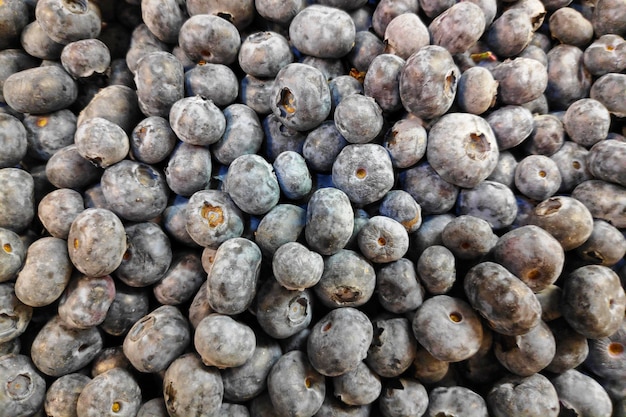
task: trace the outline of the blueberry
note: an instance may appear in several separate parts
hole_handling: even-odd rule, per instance
[[[280,194],[279,184],[270,164],[260,156],[255,154],[246,154],[238,157],[231,163],[224,184],[224,189],[241,210],[247,213],[257,215],[266,213],[274,207],[278,202]]]
[[[492,51],[498,56],[507,58],[513,57],[523,51],[526,46],[530,43],[533,33],[533,23],[526,12],[521,9],[506,10],[498,17],[493,22],[487,31],[487,42]]]
[[[179,31],[178,42],[181,48],[190,59],[195,62],[202,61],[210,63],[223,64],[228,65],[236,61],[241,41],[240,35],[236,27],[229,21],[220,17],[210,14],[198,14],[192,16],[184,22]]]
[[[399,260],[385,264],[376,272],[376,293],[378,300],[382,307],[388,311],[398,314],[407,313],[414,310],[422,304],[424,296],[424,290],[415,271],[415,265],[409,259],[401,258]]]
[[[620,262],[626,251],[626,239],[622,233],[615,227],[609,223],[603,220],[595,219],[592,233],[588,239],[580,246],[576,250],[577,254],[584,260],[590,262],[606,266],[612,266]]]
[[[270,109],[277,118],[288,127],[300,131],[309,130],[318,126],[329,115],[331,106],[330,92],[326,78],[319,70],[309,65],[298,63],[293,63],[285,66],[277,73],[269,97]]]
[[[259,288],[256,300],[256,317],[259,324],[264,331],[269,335],[277,339],[284,339],[291,336],[308,327],[311,322],[313,315],[313,295],[311,291],[307,289],[301,290],[290,290],[280,285],[280,283],[273,279],[269,279]]]
[[[100,117],[120,126],[129,135],[132,133],[133,129],[140,120],[141,115],[138,103],[138,94],[135,89],[124,85],[110,85],[99,90],[91,100],[82,110],[78,116],[77,124],[80,125],[91,118]]]
[[[143,403],[137,413],[137,417],[168,417],[167,409],[163,397],[158,397],[147,401]]]
[[[449,387],[438,387],[430,391],[428,408],[423,416],[428,417],[435,417],[442,414],[457,415],[466,415],[469,417],[488,417],[487,405],[484,399],[475,392],[466,387],[458,386],[451,386]]]
[[[63,376],[55,380],[47,389],[44,405],[45,412],[50,416],[62,416],[60,415],[76,416],[76,410],[78,398],[82,390],[91,379],[90,377],[79,373],[72,373]]]
[[[581,98],[570,105],[567,109],[563,118],[563,123],[565,130],[572,141],[585,147],[589,147],[606,138],[609,132],[610,120],[610,113],[602,103],[597,100],[590,98]]]
[[[297,130],[286,125],[274,114],[270,114],[263,119],[262,124],[265,135],[264,145],[266,158],[272,163],[280,153],[287,151],[293,151],[301,154],[303,149],[306,138],[306,133]]]
[[[314,288],[316,294],[321,303],[331,308],[344,307],[356,307],[365,304],[373,295],[376,283],[376,275],[373,266],[359,253],[346,249],[341,249],[324,260],[324,269],[321,278]]]
[[[406,12],[395,17],[389,21],[384,31],[383,40],[385,47],[384,52],[388,54],[392,54],[406,61],[410,56],[421,48],[429,45],[430,37],[429,30],[422,20],[416,13]]]
[[[286,1],[278,0],[255,0],[255,7],[260,16],[272,22],[274,22],[282,26],[287,26],[294,17],[307,6],[306,0],[290,0]]]
[[[70,226],[76,215],[84,209],[84,200],[80,193],[74,190],[66,188],[61,188],[55,190],[51,189],[45,195],[40,196],[36,193],[41,191],[38,188],[39,184],[35,183],[35,197],[39,201],[37,213],[42,224],[52,236],[66,239]],[[43,174],[45,175],[45,167],[42,167]],[[32,179],[37,180],[36,175]]]
[[[448,373],[450,369],[450,363],[445,361],[441,361],[435,358],[424,348],[418,345],[413,363],[414,367],[411,374],[420,382],[424,384],[433,384],[442,380]]]
[[[441,234],[446,225],[457,216],[451,213],[445,213],[443,214],[433,215],[425,217],[421,227],[416,232],[411,235],[411,250],[410,254],[419,257],[427,247],[435,245],[443,245]]]
[[[215,190],[201,190],[194,193],[190,198],[185,215],[186,219],[186,230],[194,241],[202,246],[216,248],[227,239],[241,236],[243,232],[244,226],[242,214],[227,194],[221,191]]]
[[[616,34],[605,34],[596,39],[584,50],[583,57],[583,61],[586,68],[595,76],[601,76],[610,72],[617,73],[624,69],[626,62],[623,58],[626,51],[626,44],[623,37]]]
[[[229,368],[222,370],[222,375],[224,390],[224,399],[235,402],[242,402],[257,398],[266,390],[267,384],[267,377],[273,366],[282,355],[281,347],[277,341],[266,336],[258,336],[256,345],[253,353],[249,360],[241,366],[234,368]]]
[[[331,115],[338,104],[346,97],[352,94],[364,94],[364,85],[357,77],[350,75],[340,75],[335,77],[329,81],[329,86],[331,97]],[[329,123],[327,122],[323,122],[320,126]]]
[[[0,114],[0,137],[5,147],[4,151],[0,157],[0,168],[7,168],[16,166],[26,155],[28,148],[28,134],[25,125],[17,118],[8,114]]]
[[[437,295],[447,293],[452,287],[456,280],[456,263],[455,258],[452,252],[444,246],[440,245],[433,245],[426,248],[419,257],[416,267],[419,279],[429,293]]]
[[[336,376],[355,369],[366,356],[373,337],[373,326],[368,317],[362,312],[352,307],[343,307],[332,310],[318,321],[313,327],[307,343],[307,352],[309,360],[315,370],[325,376]]]
[[[17,355],[8,355],[0,358],[0,386],[2,386],[0,393],[0,405],[4,413],[8,416],[32,415],[42,408],[46,393],[46,382],[39,374],[28,357],[24,355],[19,354]]]
[[[198,95],[208,100],[212,100],[215,105],[222,107],[234,103],[237,98],[239,91],[239,81],[231,68],[222,64],[202,63],[197,65],[185,72],[185,90],[187,96],[194,96]]]
[[[301,290],[312,287],[319,282],[324,270],[324,262],[322,256],[298,242],[287,242],[279,247],[274,254],[272,261],[272,269],[275,279],[285,288],[291,290]]]
[[[210,145],[218,141],[224,133],[226,125],[226,120],[223,114],[217,106],[211,101],[199,96],[185,97],[173,103],[169,115],[171,127],[179,139],[190,144],[203,146]]]
[[[619,1],[609,0],[603,0],[593,11],[591,19],[596,34],[600,36],[609,33],[621,34],[623,37],[626,33],[626,30],[623,19],[624,15],[624,11],[620,8],[621,3]]]
[[[403,0],[399,1],[389,0],[381,0],[376,6],[373,13],[371,15],[371,27],[379,37],[383,37],[387,26],[392,19],[400,15],[407,13],[417,13],[419,9],[419,4],[418,0]]]
[[[530,417],[548,416],[555,417],[559,415],[560,408],[559,399],[556,391],[550,380],[540,374],[535,374],[527,377],[509,376],[499,379],[490,390],[486,398],[490,411],[494,417],[501,417],[513,415],[522,415]]]
[[[78,98],[78,88],[76,83],[66,71],[61,66],[54,65],[50,66],[44,66],[22,70],[11,75],[5,80],[3,87],[4,99],[9,106],[15,110],[22,113],[40,114],[53,112],[70,106]]]
[[[308,133],[302,147],[302,155],[311,169],[318,172],[331,172],[333,162],[339,153],[348,143],[341,134],[333,121],[325,121]]]
[[[77,150],[82,157],[90,161],[100,168],[106,168],[123,160],[127,155],[130,149],[130,143],[128,137],[122,128],[118,125],[106,119],[99,117],[94,117],[83,122],[76,130],[74,140]]]
[[[73,221],[68,236],[68,252],[74,266],[81,272],[88,276],[102,276],[112,273],[121,263],[126,250],[127,238],[121,221],[114,213],[106,209],[93,208],[82,211]]]
[[[256,343],[256,338],[252,329],[244,323],[235,320],[227,315],[211,314],[199,322],[195,330],[194,341],[194,346],[206,366],[212,366],[222,369],[241,366],[253,356]]]
[[[273,366],[267,378],[267,387],[272,404],[279,415],[314,415],[322,405],[326,392],[325,377],[313,368],[304,352],[298,351],[291,351],[280,357]]]
[[[231,238],[220,245],[216,253],[214,262],[207,279],[209,283],[207,292],[210,306],[218,313],[232,315],[244,312],[251,304],[255,296],[257,281],[259,276],[262,257],[261,251],[255,243],[245,238]]]
[[[138,67],[138,63],[140,59],[152,52],[165,51],[169,51],[168,45],[158,39],[140,19],[141,24],[130,25],[134,28],[131,34],[130,46],[126,52],[125,59],[127,66],[134,75]]]
[[[190,331],[187,320],[182,314],[179,309],[173,306],[164,305],[157,308],[135,322],[126,335],[123,342],[123,352],[135,369],[141,372],[160,372],[169,367],[171,363],[183,353],[191,341]]]
[[[113,301],[115,296],[115,285],[112,277],[107,275],[102,277],[90,277],[79,275],[70,281],[59,300],[58,309],[58,313],[62,320],[70,327],[81,329],[89,328],[101,324],[105,319],[107,312]]]
[[[559,189],[561,185],[561,176],[558,167],[554,161],[545,155],[529,155],[522,159],[518,164],[515,171],[515,185],[522,194],[534,200],[544,200],[554,195]]]
[[[362,361],[355,370],[347,372],[332,379],[334,391],[334,396],[347,405],[365,405],[373,403],[379,396],[381,392],[382,386],[379,376],[375,373]]]
[[[261,79],[247,74],[240,80],[239,91],[239,96],[241,103],[248,106],[262,116],[273,112],[270,104],[271,96],[271,91],[274,85],[274,79]]]
[[[557,10],[550,16],[549,23],[550,31],[553,38],[559,40],[561,43],[573,45],[579,47],[584,47],[592,41],[594,37],[594,30],[591,22],[584,17],[580,12],[570,7],[565,7]]]
[[[418,381],[408,378],[398,378],[386,382],[382,389],[379,404],[379,409],[383,417],[400,416],[408,416],[412,415],[417,416],[423,416],[428,406],[428,394],[425,387]]]
[[[458,84],[457,93],[457,103],[462,110],[469,113],[479,115],[485,112],[495,104],[498,85],[490,71],[483,67],[477,66],[466,69],[462,74]]]
[[[373,408],[371,404],[356,406],[347,405],[333,396],[327,393],[321,407],[315,415],[315,417],[364,417],[369,416],[372,409]]]
[[[11,46],[19,40],[20,34],[29,22],[29,9],[25,1],[11,0],[4,4],[0,16],[0,22],[2,29],[0,33],[2,38],[0,42],[0,49],[6,49]]]
[[[359,232],[358,237],[358,245],[362,254],[372,262],[381,263],[386,263],[398,260],[404,256],[408,250],[409,244],[409,239],[408,232],[402,224],[392,218],[384,216],[374,216],[369,219]]]
[[[482,325],[478,317],[467,303],[462,300],[445,295],[438,295],[428,299],[419,307],[413,320],[413,331],[418,342],[437,359],[450,362],[455,362],[467,359],[476,353],[481,345],[482,337]],[[453,339],[449,336],[453,333],[457,334]]]
[[[590,179],[582,182],[574,188],[571,195],[586,207],[593,217],[607,221],[616,227],[621,228],[626,227],[626,216],[621,208],[626,200],[626,188],[616,184],[594,179]]]
[[[33,362],[40,371],[47,375],[56,377],[75,372],[87,365],[99,354],[103,347],[103,339],[96,326],[86,329],[78,329],[67,326],[58,315],[51,317],[39,331],[32,342],[30,354]]]
[[[511,225],[514,221],[517,215],[517,205],[514,194],[509,187],[501,183],[489,180],[485,180],[480,183],[474,188],[461,190],[457,202],[457,212],[461,215],[470,215],[486,220],[494,230],[502,229]]]
[[[125,160],[106,168],[101,178],[102,191],[110,209],[124,219],[132,221],[147,221],[161,214],[166,209],[169,191],[163,174],[153,166],[129,160]]]
[[[293,151],[284,151],[278,155],[274,161],[273,166],[279,185],[284,196],[293,200],[298,200],[307,196],[310,192],[312,188],[312,179],[305,161],[304,157],[298,153]]]
[[[285,243],[297,241],[306,223],[306,210],[298,206],[291,204],[278,204],[266,214],[260,222],[255,233],[255,241],[262,251],[265,256],[273,256],[276,250]],[[346,233],[349,233],[347,226]]]
[[[593,220],[592,215],[585,205],[575,198],[567,196],[556,196],[547,199],[539,203],[534,209],[528,218],[529,223],[541,227],[547,231],[560,242],[566,252],[583,244],[589,237],[593,230]]]
[[[554,109],[564,109],[576,101],[589,96],[592,82],[592,77],[583,64],[583,54],[582,50],[572,45],[561,44],[556,46],[549,51],[547,55],[548,59],[548,84],[546,90],[546,96]],[[595,98],[592,93],[591,98]]]
[[[144,119],[137,124],[129,137],[131,153],[136,160],[148,164],[155,164],[164,160],[169,156],[177,142],[176,135],[170,126],[167,120],[159,116],[151,116]]]
[[[25,115],[23,122],[27,132],[28,150],[28,154],[38,159],[46,161],[57,151],[73,143],[76,129],[76,124],[77,118],[70,110],[64,109],[53,113],[35,116],[33,115]]]
[[[160,40],[171,44],[176,43],[180,29],[187,17],[185,2],[181,0],[169,0],[164,2],[160,2],[152,0],[142,0],[142,19],[154,35]]]
[[[569,274],[564,281],[561,305],[563,316],[571,327],[588,338],[599,338],[609,336],[618,330],[622,322],[624,309],[626,305],[626,296],[616,273],[607,267],[599,265],[587,265],[576,269]]]
[[[177,251],[168,269],[157,283],[152,287],[154,295],[158,302],[165,305],[180,305],[190,300],[198,290],[204,281],[206,277],[199,254],[195,251]]]
[[[463,113],[451,113],[444,116],[435,123],[428,134],[427,158],[431,166],[443,179],[457,186],[469,188],[476,186],[480,182],[488,177],[495,167],[498,160],[498,150],[495,137],[488,123],[483,119],[474,115]],[[455,160],[454,164],[450,164],[450,160]]]
[[[97,39],[84,39],[67,44],[62,51],[60,57],[63,67],[74,79],[87,78],[105,73],[109,67],[111,62],[111,55],[107,46],[101,41]]]
[[[200,321],[213,312],[213,311],[209,304],[207,292],[208,282],[204,281],[198,289],[189,306],[188,319],[195,330]],[[208,250],[214,254],[215,250]],[[206,253],[206,248],[203,254]],[[210,270],[205,268],[206,271]]]
[[[588,150],[572,141],[565,141],[563,145],[557,152],[549,157],[555,161],[561,175],[561,186],[558,192],[570,192],[579,184],[592,178],[591,174],[588,169],[587,162]]]
[[[402,103],[406,110],[422,118],[431,119],[441,116],[449,110],[453,103],[456,93],[457,85],[460,73],[450,54],[445,48],[435,45],[429,45],[420,49],[408,58],[400,74],[399,90]],[[422,86],[421,88],[413,88],[417,85]]]
[[[359,30],[357,27],[354,46],[347,56],[348,61],[351,67],[362,72],[366,72],[370,66],[371,63],[378,55],[383,53],[385,47],[383,41],[380,39],[373,33],[368,30]]]
[[[305,237],[308,244],[312,249],[323,255],[332,255],[342,249],[348,242],[352,234],[354,226],[354,214],[348,196],[341,190],[334,188],[322,188],[314,192],[311,197],[307,206],[306,217]]]
[[[0,343],[7,343],[17,338],[24,333],[31,320],[33,313],[32,307],[27,305],[20,301],[16,295],[13,283],[8,282],[0,284],[0,309],[4,318],[2,321],[2,330],[0,333]]]
[[[620,162],[626,151],[626,143],[619,140],[602,140],[591,147],[587,159],[587,164],[590,174],[597,179],[621,185],[626,187],[626,171],[620,168]]]
[[[62,239],[51,237],[43,237],[34,242],[29,246],[24,264],[15,281],[15,291],[18,298],[24,303],[30,306],[39,307],[51,304],[60,297],[68,284],[72,273],[72,266],[67,249],[67,243]]]
[[[608,417],[612,415],[612,403],[607,393],[601,385],[592,378],[574,369],[570,369],[560,374],[551,379],[558,396],[562,412],[570,412],[576,415],[592,415],[600,417]]]
[[[254,0],[238,0],[226,2],[217,1],[215,2],[206,2],[202,0],[188,0],[186,4],[189,15],[204,14],[211,14],[222,18],[234,24],[240,30],[245,29],[254,19]]]
[[[351,49],[355,41],[356,31],[354,23],[346,11],[323,5],[313,5],[303,9],[294,17],[289,26],[289,36],[292,43],[301,53],[312,56],[327,58],[339,58],[345,56]]]
[[[497,65],[492,71],[494,78],[498,83],[498,98],[504,103],[510,105],[521,105],[532,101],[540,97],[549,87],[550,76],[548,71],[544,65],[533,59],[529,58],[518,57],[514,59],[505,61]],[[521,80],[532,80],[527,83]]]
[[[35,10],[35,15],[37,20],[48,36],[56,42],[64,44],[83,39],[95,38],[100,34],[101,24],[100,10],[95,2],[80,1],[45,0],[40,2],[38,0]]]
[[[401,189],[409,193],[421,207],[424,214],[440,214],[448,211],[455,205],[459,191],[458,187],[444,180],[431,166],[427,161],[424,161],[400,173],[399,178]]]
[[[409,234],[418,230],[422,223],[421,208],[408,192],[401,190],[390,190],[381,201],[379,208],[379,213],[383,216],[388,217],[402,224]]]
[[[462,53],[471,48],[482,36],[486,26],[485,15],[479,6],[470,2],[456,3],[444,10],[433,19],[428,28],[433,44],[446,48],[451,54]]]
[[[470,304],[487,320],[490,327],[499,333],[512,336],[525,334],[539,324],[541,316],[541,306],[530,288],[514,275],[500,265],[489,261],[485,261],[476,265],[469,270],[464,279],[464,290]]]
[[[286,65],[292,63],[294,58],[287,39],[279,33],[269,31],[254,33],[245,38],[239,50],[238,57],[238,61],[240,66],[246,73],[259,78],[270,78],[275,77],[279,70]]]
[[[182,64],[170,53],[164,51],[150,52],[137,62],[137,67],[135,71],[135,83],[137,87],[137,94],[139,107],[146,116],[156,116],[167,117],[173,104],[184,97],[184,73]]]
[[[189,197],[197,191],[207,189],[210,183],[212,166],[210,150],[205,147],[184,142],[180,142],[169,155],[168,163],[164,170],[165,178],[169,189],[178,195]]]
[[[358,205],[366,205],[380,200],[392,187],[394,183],[394,174],[390,157],[382,146],[373,144],[351,144],[344,147],[335,160],[332,171],[333,183],[349,197],[351,202]]]
[[[565,261],[564,251],[559,242],[542,228],[528,224],[508,232],[501,236],[495,245],[493,253],[494,259],[523,281],[535,292],[539,292],[555,282],[560,277]]]
[[[550,156],[557,152],[563,145],[566,137],[563,122],[555,115],[549,113],[544,115],[535,115],[533,118],[534,129],[529,138],[523,145],[525,149],[529,154]]]
[[[488,222],[480,218],[469,215],[460,215],[449,222],[444,228],[441,235],[443,245],[449,249],[458,259],[478,259],[487,254],[492,250],[497,243],[498,239]]]
[[[115,296],[110,306],[107,311],[104,321],[100,324],[100,328],[106,333],[113,336],[118,336],[125,335],[135,322],[149,313],[149,305],[148,293],[142,289],[136,289],[125,285],[119,282],[115,282]]]
[[[555,339],[550,329],[544,322],[540,322],[540,324],[532,329],[527,333],[523,335],[513,336],[500,336],[496,335],[494,339],[494,352],[496,357],[501,364],[511,372],[518,375],[527,377],[535,374],[550,364],[554,357],[556,349]]]
[[[264,137],[263,129],[256,113],[253,109],[243,104],[235,103],[225,108],[223,112],[226,122],[225,131],[221,138],[211,146],[212,155],[222,164],[228,165],[238,157],[244,154],[250,154],[257,153],[260,149],[262,145]]]
[[[77,415],[92,417],[110,414],[122,416],[135,416],[140,408],[141,402],[141,389],[132,374],[127,370],[120,368],[114,368],[95,377],[85,385],[79,395],[76,407]]]
[[[32,68],[39,65],[39,61],[28,53],[21,49],[4,49],[0,51],[0,101],[4,102],[6,101],[3,94],[3,86],[6,79],[11,75],[15,73],[28,68]],[[16,4],[21,4],[18,2],[13,2]]]
[[[2,246],[2,251],[0,251],[0,282],[13,281],[23,266],[24,261],[26,257],[26,252],[27,248],[18,234],[9,229],[1,227],[0,230],[0,242]]]
[[[407,371],[415,359],[418,346],[411,328],[411,324],[408,319],[401,317],[391,316],[387,318],[381,317],[373,319],[373,336],[365,362],[378,376],[385,378],[392,378],[397,377]]]
[[[102,170],[80,155],[76,145],[72,144],[61,149],[51,156],[46,165],[46,175],[50,182],[58,188],[68,188],[76,190],[82,190],[98,181],[101,175]]]

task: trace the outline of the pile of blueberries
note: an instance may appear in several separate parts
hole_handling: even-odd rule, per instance
[[[0,0],[0,417],[382,416],[387,417],[625,417],[626,411],[626,0]]]

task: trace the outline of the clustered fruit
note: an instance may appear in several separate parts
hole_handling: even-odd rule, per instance
[[[626,416],[626,40],[626,0],[0,0],[0,417],[382,416],[387,417],[622,417]]]

